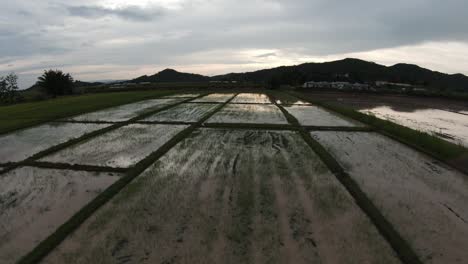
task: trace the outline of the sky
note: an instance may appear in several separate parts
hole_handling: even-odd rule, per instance
[[[1,0],[0,17],[0,76],[14,71],[19,77],[20,88],[30,87],[46,69],[60,69],[71,74],[75,79],[85,81],[130,79],[146,74],[150,75],[166,68],[208,75],[250,71],[284,65],[293,65],[308,62],[321,62],[353,57],[388,65],[399,63],[411,63],[442,72],[468,74],[468,0],[395,0],[391,1],[369,0],[340,1],[336,0],[152,0],[85,0],[77,1],[55,0]]]

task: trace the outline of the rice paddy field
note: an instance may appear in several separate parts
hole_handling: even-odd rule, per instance
[[[365,125],[284,93],[182,93],[123,105],[54,121],[0,135],[0,263],[439,263],[468,263],[468,176],[429,156],[374,131]]]

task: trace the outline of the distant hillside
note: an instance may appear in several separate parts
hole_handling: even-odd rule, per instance
[[[406,83],[430,87],[464,91],[468,91],[468,77],[461,74],[455,74],[451,75],[429,70],[416,65],[406,64],[398,64],[389,67],[371,62],[355,59],[346,59],[336,61],[321,63],[308,63],[292,66],[286,66],[244,73],[232,73],[224,75],[213,76],[211,80],[227,80],[255,82],[267,82],[276,76],[284,76],[299,83],[305,81],[340,81],[363,82],[369,82],[382,81]]]
[[[161,82],[206,82],[210,80],[210,77],[205,76],[197,74],[179,72],[175,70],[171,69],[165,69],[165,70],[150,76],[145,75],[132,80],[129,82],[150,82],[154,83]]]
[[[416,65],[406,64],[397,64],[389,67],[362,60],[349,58],[343,60],[321,63],[308,63],[292,66],[283,66],[275,68],[243,73],[232,73],[210,77],[197,74],[179,72],[172,69],[167,69],[150,76],[144,75],[128,82],[150,82],[154,83],[163,82],[197,82],[220,81],[231,81],[257,83],[269,83],[274,79],[283,84],[292,84],[296,85],[301,84],[307,81],[342,81],[366,83],[372,83],[376,81],[383,81],[397,83],[404,83],[428,87],[435,88],[468,92],[468,77],[461,74],[446,74],[422,68]]]

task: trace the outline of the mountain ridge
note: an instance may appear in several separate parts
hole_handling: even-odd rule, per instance
[[[150,76],[144,75],[134,79],[130,82],[197,82],[220,81],[229,81],[263,83],[267,83],[275,78],[279,79],[286,84],[291,84],[298,85],[306,81],[343,81],[369,83],[373,83],[377,81],[382,81],[400,83],[405,83],[433,88],[464,91],[468,93],[468,77],[460,73],[452,74],[448,74],[424,68],[414,64],[400,63],[391,66],[387,66],[359,59],[351,58],[347,58],[342,60],[316,63],[312,62],[289,66],[284,66],[248,72],[234,73],[230,73],[212,76],[211,77],[198,74],[178,72],[172,69],[166,69]]]

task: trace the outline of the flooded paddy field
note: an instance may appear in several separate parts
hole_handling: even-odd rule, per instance
[[[42,161],[63,163],[85,165],[92,165],[124,168],[134,165],[148,155],[156,150],[180,131],[188,126],[182,125],[171,125],[153,124],[149,125],[143,124],[131,124],[101,135],[65,149],[42,159]]]
[[[185,100],[182,98],[174,99],[157,99],[147,100],[135,103],[128,104],[96,112],[89,113],[74,117],[68,120],[79,121],[98,121],[119,122],[126,121],[137,116],[141,114],[159,109],[164,107]]]
[[[300,105],[292,105],[290,106],[285,106],[284,108],[299,121],[300,124],[306,126],[334,126],[353,127],[361,125],[358,122],[342,117],[337,116],[337,115],[316,106]]]
[[[240,93],[230,102],[233,103],[254,103],[265,104],[272,103],[266,94],[250,93]]]
[[[282,105],[311,105],[310,103],[303,100],[301,100],[293,96],[289,95],[285,93],[277,93],[273,94],[275,101],[275,103]]]
[[[315,263],[323,262],[336,263],[398,263],[393,251],[356,205],[350,196],[296,132],[286,132],[210,129],[200,129],[184,140],[148,169],[86,222],[45,259],[44,263],[87,263],[94,261],[102,263],[114,263],[124,259],[130,263],[146,262],[153,263]],[[305,158],[307,163],[301,162]]]
[[[461,263],[468,259],[468,252],[465,247],[468,243],[468,177],[444,166],[436,161],[401,144],[377,134],[361,132],[312,132],[312,136],[325,146],[336,158],[374,202],[384,215],[413,247],[422,260],[426,263]]]
[[[21,130],[0,136],[0,163],[13,162],[21,161],[39,152],[69,140],[108,126],[110,126],[105,124],[84,124],[62,123],[51,123]]]
[[[391,107],[385,106],[370,108],[360,110],[361,112],[394,122],[417,130],[426,132],[463,146],[468,147],[468,116],[457,113],[436,109],[427,109],[411,111],[405,111],[392,109]]]
[[[468,261],[468,190],[468,176],[377,133],[349,131],[349,127],[361,124],[276,91],[270,98],[268,93],[242,93],[228,103],[236,94],[215,93],[186,103],[178,104],[138,121],[125,123],[86,137],[29,161],[27,167],[15,162],[63,141],[108,126],[75,122],[33,128],[25,135],[20,131],[0,137],[2,157],[10,157],[15,165],[0,173],[0,262],[11,263],[28,253],[66,221],[76,221],[75,213],[86,205],[93,210],[71,230],[59,234],[63,242],[52,247],[41,263],[405,263],[402,251],[382,228],[382,220],[372,215],[365,203],[369,201],[395,231],[409,246],[403,249],[414,254],[423,263],[464,263]],[[87,114],[92,120],[128,120],[168,102],[180,102],[189,98],[185,94],[171,98],[151,100]],[[290,125],[281,108],[271,102],[264,103],[272,98],[293,116],[287,116],[292,124],[318,127],[319,132],[312,132]],[[334,166],[348,173],[364,196],[357,195]],[[170,125],[157,122],[187,122],[191,125]],[[335,165],[331,165],[324,152],[328,153]],[[200,119],[212,115],[207,121]]]
[[[177,94],[165,96],[162,98],[193,98],[201,95],[199,94],[192,93],[188,93],[186,94]]]
[[[281,111],[277,106],[273,105],[251,104],[228,104],[206,122],[211,123],[242,123],[283,124],[287,124],[287,120]]]
[[[190,102],[199,103],[224,103],[226,102],[234,96],[236,94],[226,93],[213,93],[215,94],[210,94],[206,96],[190,101]]]
[[[161,112],[155,114],[141,121],[162,122],[166,121],[179,122],[196,122],[200,120],[203,116],[212,111],[220,104],[212,103],[199,104],[195,103],[185,103]]]
[[[438,98],[386,95],[378,95],[343,93],[318,93],[304,93],[314,99],[345,106],[353,108],[361,112],[394,122],[411,128],[429,133],[454,143],[468,147],[468,102],[464,101]]]
[[[119,174],[85,172],[79,171],[57,170],[28,167],[22,167],[0,176],[0,226],[0,263],[14,263],[22,256],[30,251],[83,206],[90,201],[119,178]]]

